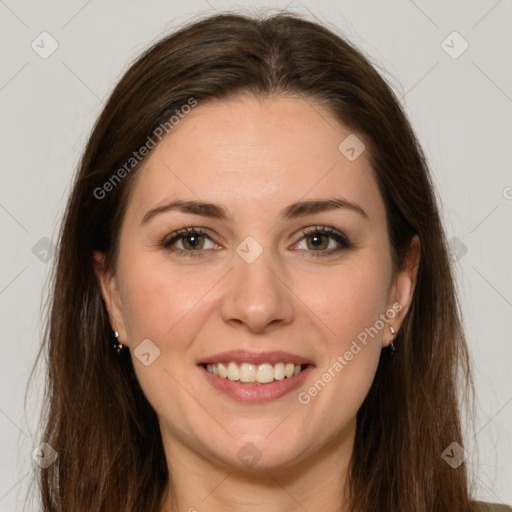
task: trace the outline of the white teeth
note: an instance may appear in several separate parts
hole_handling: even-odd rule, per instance
[[[285,375],[285,367],[284,363],[278,363],[274,365],[274,376],[275,380],[280,380],[284,379]]]
[[[228,376],[228,372],[226,367],[221,363],[217,364],[219,365],[215,365],[218,367],[218,372],[220,377],[225,378]]]
[[[239,380],[239,368],[237,364],[233,362],[228,363],[227,372],[227,378],[230,380],[235,381]]]
[[[291,363],[280,362],[273,365],[269,363],[264,363],[257,365],[249,363],[243,363],[239,365],[233,361],[226,364],[220,363],[210,363],[206,365],[207,371],[222,378],[226,378],[232,381],[238,381],[246,383],[269,383],[275,380],[282,380],[299,374],[305,367]]]
[[[294,370],[295,365],[291,363],[287,363],[285,366],[285,376],[288,378],[292,377]]]
[[[271,364],[267,363],[263,363],[258,366],[256,378],[257,382],[262,383],[268,383],[273,381],[275,373],[274,368]],[[298,368],[300,369],[300,365]]]
[[[240,381],[243,382],[252,382],[256,381],[256,369],[254,365],[246,363],[242,363],[240,366]]]

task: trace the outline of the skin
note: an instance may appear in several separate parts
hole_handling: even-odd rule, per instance
[[[158,416],[175,501],[166,500],[162,511],[294,511],[298,509],[332,511],[346,510],[346,473],[353,447],[356,415],[371,386],[382,348],[392,343],[391,324],[397,332],[409,307],[416,278],[420,241],[413,239],[404,270],[394,271],[387,234],[385,208],[365,151],[351,162],[337,148],[351,131],[334,120],[318,102],[285,96],[263,99],[246,95],[197,105],[146,158],[138,172],[121,229],[119,256],[115,273],[105,271],[102,254],[94,253],[96,270],[113,329],[119,332],[119,340],[130,349],[138,381]],[[220,393],[208,383],[196,364],[200,358],[227,350],[286,351],[312,359],[316,367],[299,391],[307,390],[341,356],[364,329],[370,327],[397,302],[402,308],[339,373],[308,404],[299,403],[296,390],[274,401],[261,404],[240,403]],[[175,199],[198,200],[223,205],[232,217],[222,220],[169,210],[140,225],[147,211]],[[337,209],[277,222],[281,210],[296,201],[326,200],[337,196],[358,204],[368,217],[349,209]],[[160,244],[173,233],[190,225],[208,230],[198,259],[172,253]],[[321,249],[312,244],[313,235],[304,238],[304,228],[329,226],[347,235],[353,246],[328,253],[341,245],[327,235],[320,237]],[[249,264],[237,254],[236,247],[249,235],[264,249],[256,260]],[[147,338],[159,348],[161,354],[147,367],[132,352]],[[250,469],[236,454],[248,442],[259,451],[260,460]],[[174,246],[191,252],[190,237],[184,236]]]

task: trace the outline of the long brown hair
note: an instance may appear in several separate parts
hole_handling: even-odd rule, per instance
[[[421,256],[413,301],[396,341],[397,353],[393,358],[384,349],[371,390],[358,412],[355,445],[348,478],[353,512],[467,512],[470,503],[465,463],[454,469],[441,458],[443,451],[454,441],[463,446],[458,391],[471,388],[467,350],[444,231],[425,157],[394,92],[362,53],[327,27],[286,12],[266,17],[219,14],[191,23],[153,45],[126,72],[108,100],[92,132],[79,167],[62,224],[43,343],[38,358],[45,354],[48,365],[42,422],[44,438],[60,455],[50,467],[39,471],[38,478],[44,511],[158,512],[169,478],[156,414],[147,401],[136,379],[129,354],[117,355],[112,348],[112,330],[93,267],[93,250],[104,252],[108,269],[115,269],[120,226],[137,169],[136,164],[104,194],[98,192],[164,122],[192,98],[199,102],[248,92],[260,96],[288,94],[323,102],[340,122],[362,137],[386,208],[389,238],[397,268],[401,266],[411,238],[417,233],[421,241]]]

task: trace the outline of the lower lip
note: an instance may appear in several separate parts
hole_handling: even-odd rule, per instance
[[[301,386],[309,374],[313,369],[313,365],[309,365],[297,375],[277,381],[266,384],[241,383],[240,381],[232,381],[228,379],[217,376],[209,372],[201,364],[199,367],[203,372],[207,380],[217,389],[236,401],[243,402],[259,403],[268,402],[280,398]]]

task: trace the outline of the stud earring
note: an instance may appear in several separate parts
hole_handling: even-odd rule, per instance
[[[119,342],[119,334],[116,330],[114,333],[115,341],[113,347],[114,345],[114,349],[117,351],[118,355],[124,347],[124,345],[123,344]]]
[[[394,341],[396,338],[397,331],[391,326],[390,325],[390,329],[391,333],[393,336],[391,343],[391,355],[393,356],[395,353],[396,349],[394,343]]]

